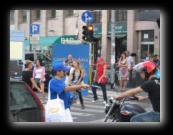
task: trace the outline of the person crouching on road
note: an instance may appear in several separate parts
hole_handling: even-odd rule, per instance
[[[62,79],[62,78],[66,76],[66,72],[70,69],[66,67],[62,64],[64,63],[58,63],[54,65],[52,71],[53,78],[49,81],[51,81],[50,84],[50,93],[51,99],[55,99],[57,98],[57,94],[60,96],[58,97],[64,101],[64,105],[66,113],[70,115],[69,120],[69,121],[73,122],[73,120],[71,116],[70,109],[70,95],[69,91],[75,91],[81,89],[85,89],[90,87],[90,85],[85,84],[81,85],[69,86],[68,87]]]
[[[94,85],[99,85],[101,88],[102,89],[104,102],[102,103],[106,104],[107,103],[107,99],[106,86],[106,81],[105,83],[103,79],[105,79],[106,75],[106,63],[105,65],[104,60],[101,56],[99,59],[98,57],[97,63],[98,61],[97,65],[96,70],[93,81],[94,83]],[[91,101],[94,102],[97,100],[98,100],[98,99],[97,95],[96,90],[98,88],[92,87],[92,91],[94,96],[94,100]]]

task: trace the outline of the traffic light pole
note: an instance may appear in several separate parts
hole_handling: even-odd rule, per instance
[[[111,79],[110,77],[111,81],[111,89],[113,89],[114,82],[115,78],[114,71],[115,57],[115,10],[111,10],[111,73],[110,71]]]

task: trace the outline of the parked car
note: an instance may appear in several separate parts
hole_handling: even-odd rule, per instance
[[[22,81],[15,79],[10,78],[9,98],[9,107],[10,105],[9,112],[10,122],[45,122],[45,110],[44,105],[43,105],[38,97],[28,85]]]

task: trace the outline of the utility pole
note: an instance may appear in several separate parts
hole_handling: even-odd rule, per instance
[[[115,79],[114,71],[115,57],[115,10],[111,10],[111,74],[110,72],[111,78],[111,89],[113,89],[113,87]]]
[[[29,10],[29,41],[30,53],[32,50],[32,45],[30,43],[30,35],[31,37],[30,32],[30,25],[32,22],[32,10]]]

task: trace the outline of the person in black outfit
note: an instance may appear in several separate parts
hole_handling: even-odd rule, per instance
[[[114,99],[119,99],[133,96],[136,94],[144,91],[148,93],[148,96],[145,97],[141,96],[137,96],[138,98],[138,100],[150,99],[153,109],[153,111],[152,112],[148,112],[142,113],[132,117],[130,121],[131,122],[160,122],[160,81],[161,80],[157,79],[156,74],[157,69],[156,64],[150,61],[145,61],[147,62],[142,62],[138,64],[134,67],[134,71],[135,70],[141,73],[140,74],[140,75],[143,80],[145,80],[145,82],[140,86],[131,90],[125,92],[121,94],[117,95],[114,96]]]
[[[32,86],[34,86],[40,93],[41,91],[41,90],[37,85],[34,80],[33,75],[33,71],[32,70],[33,66],[32,61],[28,60],[26,60],[25,63],[25,69],[22,73],[22,79],[32,90]]]

